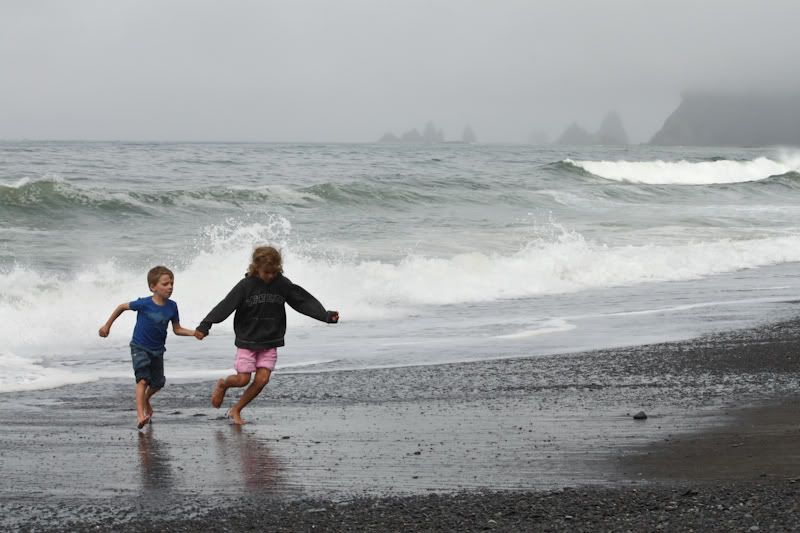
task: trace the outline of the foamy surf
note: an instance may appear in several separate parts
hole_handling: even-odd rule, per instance
[[[308,243],[295,243],[288,238],[292,230],[289,221],[278,217],[265,224],[207,229],[212,245],[176,269],[175,299],[179,304],[182,324],[187,328],[196,325],[242,276],[252,244],[268,240],[282,242],[287,275],[317,296],[326,306],[338,309],[349,323],[404,319],[425,312],[426,307],[493,302],[646,283],[692,279],[766,265],[800,261],[800,236],[689,243],[674,245],[610,246],[588,240],[576,232],[553,232],[552,240],[534,240],[517,252],[509,254],[472,252],[443,258],[409,254],[395,262],[328,256]],[[99,339],[96,331],[117,304],[148,294],[143,274],[110,261],[90,268],[74,276],[58,276],[19,267],[0,274],[0,333],[5,349],[18,355],[6,360],[6,373],[16,364],[31,365],[37,354],[59,357],[90,352],[125,353],[135,314],[125,312],[113,326],[111,339]],[[36,377],[29,386],[34,388],[56,382],[66,383],[80,380],[35,366],[23,369]],[[545,324],[501,336],[501,338],[526,338],[565,330],[569,324]],[[289,328],[297,332],[311,328],[313,321],[289,311]],[[231,319],[213,328],[216,335],[232,335]],[[68,314],[53,309],[70,309]]]
[[[524,339],[544,335],[555,333],[561,333],[575,329],[575,325],[560,319],[553,319],[547,321],[539,327],[537,327],[521,330],[507,334],[494,336],[498,339],[508,339],[512,340],[517,339]]]
[[[747,161],[721,160],[696,162],[684,161],[665,161],[661,160],[649,161],[593,161],[565,159],[565,163],[571,164],[599,177],[610,180],[635,183],[665,185],[673,184],[682,185],[705,185],[738,183],[763,180],[771,177],[800,171],[800,156],[793,154],[774,159],[762,157]]]
[[[123,313],[104,340],[96,332],[117,304],[149,294],[144,273],[155,264],[167,264],[176,274],[175,294],[184,327],[194,327],[245,273],[253,245],[268,243],[282,248],[286,274],[343,316],[341,325],[325,325],[289,310],[286,349],[281,351],[278,366],[295,372],[415,365],[556,353],[682,337],[786,311],[785,294],[795,292],[796,262],[800,260],[800,183],[796,153],[762,149],[678,149],[648,146],[575,148],[473,145],[400,146],[374,145],[241,145],[49,143],[25,143],[0,145],[0,358],[4,358],[0,390],[34,389],[98,379],[131,379],[129,343],[136,314]],[[226,320],[206,340],[168,337],[168,379],[214,379],[232,364],[233,319]],[[716,187],[620,186],[620,180],[683,184],[768,180],[757,185]],[[583,164],[603,178],[586,179]]]
[[[9,352],[0,352],[0,392],[13,392],[54,388],[74,384],[88,383],[99,379],[99,377],[85,371],[73,372],[63,368],[53,368],[44,366],[41,362],[34,359],[21,357]]]

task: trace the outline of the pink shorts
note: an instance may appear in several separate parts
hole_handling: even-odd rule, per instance
[[[240,373],[250,373],[255,372],[257,368],[268,368],[271,372],[274,368],[277,360],[277,352],[276,348],[272,348],[255,351],[243,348],[237,348],[234,369]]]

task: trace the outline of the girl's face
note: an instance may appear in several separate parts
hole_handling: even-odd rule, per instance
[[[277,276],[276,272],[267,271],[263,270],[259,272],[259,277],[264,281],[268,283],[272,282]]]

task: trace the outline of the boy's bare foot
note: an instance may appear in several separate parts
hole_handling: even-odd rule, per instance
[[[238,425],[243,425],[247,423],[247,422],[242,419],[239,412],[233,409],[232,409],[227,412],[227,416],[231,419],[233,424]]]
[[[211,396],[211,403],[214,408],[219,408],[222,404],[226,392],[225,381],[224,379],[219,379],[215,386]]]
[[[138,429],[142,429],[145,425],[149,423],[150,421],[151,415],[147,415],[142,418],[138,420],[138,424],[137,427]]]
[[[152,418],[154,411],[150,403],[149,399],[145,399],[144,412],[146,418],[148,419]]]

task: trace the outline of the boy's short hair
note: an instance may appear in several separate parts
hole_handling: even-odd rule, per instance
[[[160,265],[154,267],[149,270],[147,275],[148,287],[151,288],[157,284],[160,279],[161,275],[167,275],[174,280],[174,275],[172,271],[164,266]]]

